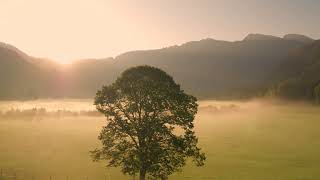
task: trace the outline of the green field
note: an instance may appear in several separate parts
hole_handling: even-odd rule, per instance
[[[190,163],[179,173],[174,174],[170,179],[205,179],[228,180],[320,180],[320,108],[305,104],[275,104],[258,101],[246,102],[227,102],[203,101],[196,119],[196,132],[199,138],[200,144],[207,156],[206,166],[197,168]],[[14,118],[0,118],[0,167],[3,172],[3,176],[12,176],[16,173],[17,179],[26,180],[36,179],[43,180],[49,180],[50,176],[52,180],[65,180],[68,175],[69,180],[91,179],[95,180],[114,179],[131,179],[131,177],[123,176],[119,170],[114,168],[106,169],[103,163],[93,163],[89,156],[89,151],[99,146],[97,136],[104,122],[104,117],[65,117],[54,117]],[[35,104],[35,102],[1,102],[0,106],[3,110],[23,104],[30,107],[43,105],[47,102]],[[234,110],[214,110],[206,106],[223,106],[234,104],[240,109]],[[50,106],[66,109],[75,105],[65,102],[53,101]],[[92,108],[89,102],[83,101],[78,103],[72,102],[82,108]]]

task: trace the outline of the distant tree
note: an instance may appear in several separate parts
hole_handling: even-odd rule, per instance
[[[320,83],[319,85],[315,87],[314,92],[315,100],[317,104],[320,104]]]
[[[123,173],[131,175],[140,174],[140,180],[144,180],[147,176],[154,179],[167,179],[173,172],[178,171],[184,166],[188,157],[192,157],[196,165],[200,166],[204,165],[205,158],[205,154],[201,152],[197,145],[198,140],[193,130],[194,126],[194,119],[198,107],[196,98],[185,93],[180,88],[169,75],[160,69],[148,66],[137,66],[129,69],[123,72],[121,76],[112,84],[104,87],[98,91],[95,100],[96,108],[107,117],[108,124],[104,126],[98,138],[102,143],[102,148],[92,151],[92,156],[95,161],[104,160],[108,161],[107,167],[121,167]]]
[[[313,90],[312,86],[312,82],[305,81],[302,77],[297,77],[299,78],[290,78],[278,84],[277,91],[276,89],[276,94],[278,97],[290,99],[294,100],[305,99],[309,99],[309,101],[312,97]]]

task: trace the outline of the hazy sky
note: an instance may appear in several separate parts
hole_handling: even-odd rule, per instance
[[[207,37],[226,40],[240,40],[249,33],[261,33],[281,36],[287,33],[300,33],[316,38],[320,38],[320,0],[314,0],[27,0],[26,0],[0,0],[0,41],[9,43],[33,56],[40,57],[46,57],[65,62],[77,59],[91,57],[96,58],[114,56],[130,50],[159,48],[177,44],[192,40],[199,40]]]

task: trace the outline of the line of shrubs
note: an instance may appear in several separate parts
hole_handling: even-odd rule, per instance
[[[224,112],[232,112],[239,111],[240,109],[240,107],[236,105],[232,104],[229,105],[217,106],[212,105],[202,106],[199,107],[199,110],[209,112],[223,113]]]
[[[93,117],[99,116],[103,116],[98,111],[94,110],[85,110],[73,111],[64,109],[52,111],[49,111],[44,108],[40,108],[22,109],[16,109],[12,108],[12,109],[5,111],[0,111],[0,117],[6,118],[17,117],[25,117],[52,116],[95,116]]]

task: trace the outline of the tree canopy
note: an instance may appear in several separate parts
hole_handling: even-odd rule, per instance
[[[126,70],[121,75],[113,84],[104,87],[97,92],[95,100],[96,108],[107,117],[107,125],[104,126],[98,138],[102,143],[102,148],[92,151],[93,160],[108,160],[108,167],[121,167],[123,173],[131,175],[140,174],[140,179],[144,179],[147,177],[165,179],[174,172],[180,170],[185,164],[188,157],[193,157],[193,160],[198,167],[204,165],[205,158],[205,154],[201,152],[197,145],[198,140],[193,130],[194,126],[194,119],[198,109],[197,99],[181,90],[180,86],[174,82],[173,78],[163,71],[157,68],[148,66],[138,66]]]

